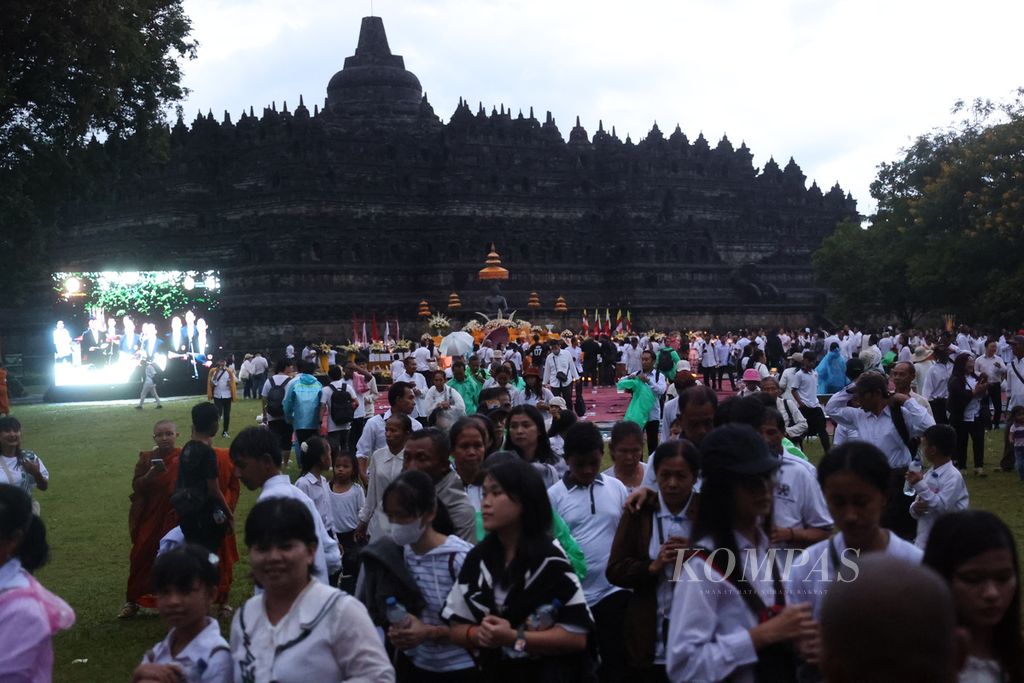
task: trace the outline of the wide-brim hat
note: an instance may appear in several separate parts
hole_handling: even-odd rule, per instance
[[[549,406],[556,407],[562,410],[566,410],[567,406],[566,402],[564,398],[559,396],[560,397],[554,397],[548,402]]]
[[[803,362],[803,352],[795,352],[788,358],[792,362]]]
[[[742,424],[726,424],[710,432],[702,441],[700,446],[701,456],[701,469],[705,471],[712,470],[723,471],[742,476],[752,476],[769,474],[780,466],[780,459],[772,456],[763,437],[750,426]]]
[[[539,369],[535,367],[531,367],[523,372],[523,378],[531,376],[539,378],[541,377],[541,373]]]
[[[931,357],[932,357],[932,350],[927,348],[923,346],[918,346],[914,351],[911,359],[913,363],[921,362]]]
[[[692,370],[691,363],[687,360],[681,360],[677,362],[676,368],[676,372],[688,372]]]

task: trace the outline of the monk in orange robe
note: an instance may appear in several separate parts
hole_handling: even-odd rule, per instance
[[[219,559],[219,582],[217,595],[215,601],[220,607],[219,617],[227,618],[230,614],[230,609],[227,605],[231,585],[233,578],[233,565],[239,558],[235,534],[232,532],[225,535],[217,552]],[[212,448],[217,456],[218,474],[218,485],[233,515],[240,497],[240,484],[230,457],[228,448]]]
[[[178,476],[180,448],[176,447],[178,432],[173,421],[162,420],[155,424],[153,436],[156,448],[140,452],[132,480],[131,508],[129,514],[129,530],[132,546],[129,559],[129,574],[126,593],[126,602],[118,615],[119,618],[130,618],[137,614],[140,607],[156,608],[155,598],[151,593],[151,570],[158,552],[160,539],[177,524],[177,516],[170,501]],[[161,458],[163,465],[152,462]]]

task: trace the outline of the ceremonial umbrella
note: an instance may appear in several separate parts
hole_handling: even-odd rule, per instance
[[[460,357],[472,352],[474,341],[472,335],[464,331],[455,331],[445,336],[440,343],[440,351],[442,355],[456,357]]]

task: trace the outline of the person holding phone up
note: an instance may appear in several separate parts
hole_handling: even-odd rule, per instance
[[[169,420],[160,420],[153,427],[154,448],[139,453],[132,480],[131,506],[129,513],[129,532],[132,546],[129,557],[129,570],[125,603],[118,614],[118,618],[131,618],[138,614],[140,607],[156,608],[156,598],[151,592],[151,573],[161,538],[175,525],[170,498],[174,491],[178,473],[178,460],[181,450],[176,445],[178,431],[175,423]]]

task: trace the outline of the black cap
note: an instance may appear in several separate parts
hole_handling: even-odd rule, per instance
[[[772,456],[763,437],[750,426],[741,424],[727,424],[714,430],[703,439],[700,446],[702,470],[718,470],[746,476],[768,474],[780,466],[780,460],[776,457]]]

